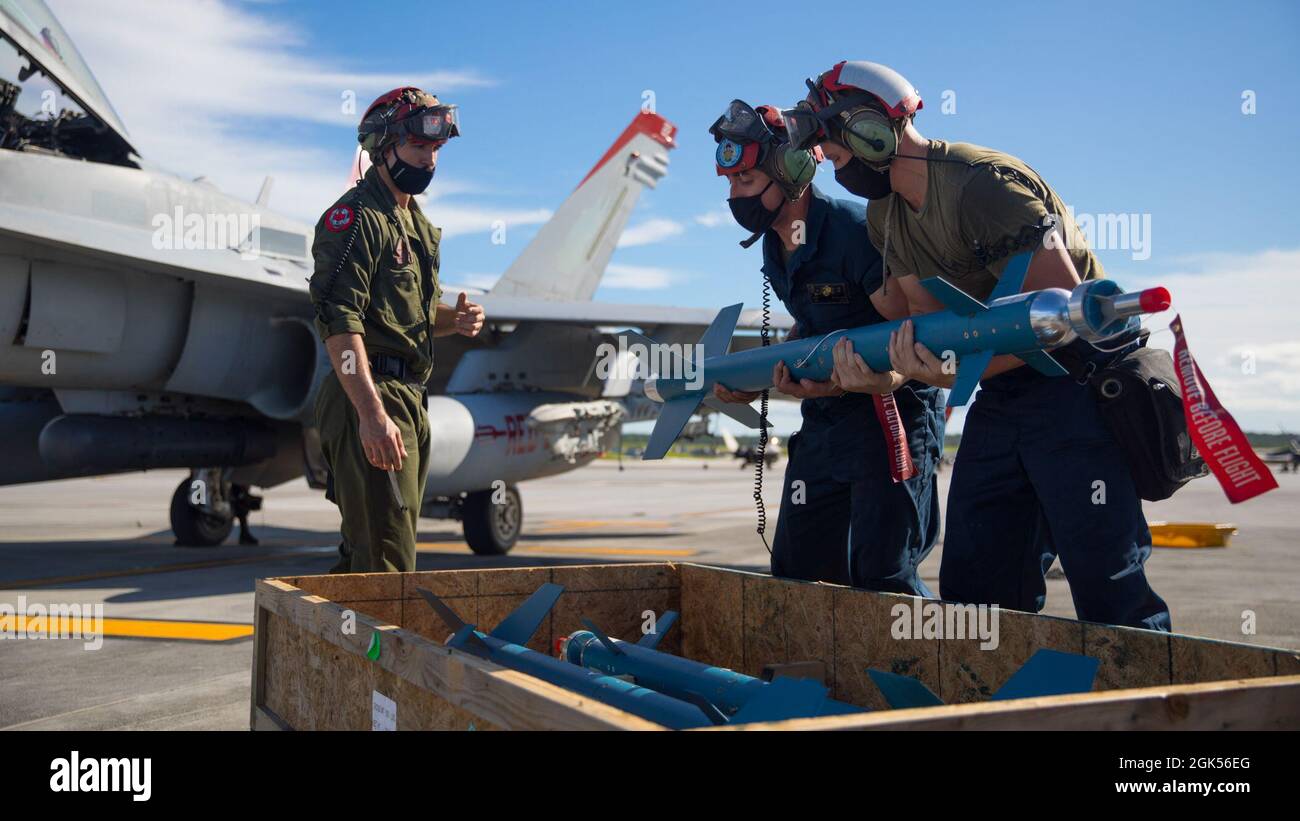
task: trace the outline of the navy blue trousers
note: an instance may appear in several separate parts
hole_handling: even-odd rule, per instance
[[[779,516],[773,542],[771,567],[773,576],[848,585],[866,589],[932,597],[916,569],[937,541],[940,519],[936,469],[942,449],[943,422],[939,390],[911,382],[895,393],[918,475],[898,484],[891,480],[888,446],[869,396],[853,394],[835,399],[804,400],[801,406],[803,425],[791,439]]]
[[[948,601],[991,604],[1029,612],[1041,611],[1046,601],[1045,574],[1058,555],[1068,581],[1078,619],[1167,631],[1171,629],[1169,609],[1148,583],[1143,566],[1151,550],[1151,536],[1123,454],[1100,414],[1091,388],[1068,377],[1046,377],[1025,366],[984,381],[967,417],[949,491],[940,580],[941,596]]]

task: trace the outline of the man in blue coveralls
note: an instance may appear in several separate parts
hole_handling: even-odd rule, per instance
[[[1011,355],[996,356],[982,373],[981,390],[967,416],[950,486],[940,580],[943,599],[1039,612],[1046,602],[1045,574],[1059,554],[1079,619],[1169,631],[1169,609],[1148,583],[1143,565],[1151,550],[1151,537],[1124,454],[1104,422],[1087,379],[1044,376]],[[891,68],[866,61],[841,62],[809,84],[812,94],[784,116],[793,143],[808,148],[819,144],[836,167],[836,179],[851,192],[869,199],[868,220],[872,241],[885,252],[889,281],[906,294],[913,314],[945,309],[920,283],[938,275],[976,299],[986,301],[1012,256],[1026,249],[1033,253],[1023,289],[1068,288],[1105,274],[1059,196],[1031,167],[1011,155],[978,146],[922,138],[912,121],[922,102],[914,87]],[[965,361],[952,370],[916,340],[907,322],[890,344],[894,377],[950,388]],[[1052,352],[1072,372],[1088,373],[1110,355],[1079,339]]]
[[[930,597],[917,568],[936,542],[940,518],[936,474],[944,430],[938,389],[911,381],[880,397],[880,386],[840,383],[842,351],[837,352],[836,376],[830,382],[794,381],[783,362],[773,372],[774,385],[783,393],[801,399],[802,427],[790,440],[781,505],[772,550],[772,575]],[[730,183],[729,205],[737,223],[753,234],[742,246],[763,240],[763,275],[796,322],[795,335],[805,338],[906,316],[906,301],[896,287],[888,296],[883,292],[880,257],[870,243],[863,206],[826,197],[811,184],[819,152],[790,150],[777,110],[735,101],[710,130],[717,141],[717,173]],[[730,390],[719,384],[714,393],[725,402],[750,403],[760,394]]]

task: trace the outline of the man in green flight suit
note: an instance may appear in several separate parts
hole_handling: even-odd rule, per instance
[[[412,197],[424,191],[434,175],[439,149],[459,133],[457,109],[416,88],[402,87],[383,95],[368,108],[358,128],[358,141],[374,163],[362,180],[324,213],[316,225],[310,291],[316,314],[316,325],[333,367],[321,385],[316,404],[316,420],[330,476],[329,496],[342,511],[340,560],[331,572],[411,571],[415,569],[416,529],[428,471],[430,435],[425,384],[432,372],[434,337],[458,333],[473,338],[483,327],[484,311],[461,293],[455,307],[439,303],[439,230],[430,224]]]

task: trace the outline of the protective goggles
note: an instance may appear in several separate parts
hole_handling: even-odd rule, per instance
[[[866,93],[854,94],[838,100],[819,89],[809,79],[808,84],[817,97],[828,100],[826,105],[816,106],[808,100],[801,101],[792,108],[781,111],[783,124],[788,134],[791,147],[795,149],[808,149],[827,139],[837,139],[840,124],[838,115],[849,109],[872,102],[876,98]]]
[[[758,112],[748,104],[740,100],[733,100],[726,110],[708,130],[718,141],[729,140],[738,143],[764,143],[774,141],[776,137]]]
[[[442,105],[423,109],[395,123],[389,124],[377,124],[368,131],[383,131],[396,136],[405,136],[414,140],[426,142],[442,142],[460,135],[458,105]]]
[[[808,149],[828,138],[824,122],[808,101],[800,101],[794,108],[782,110],[781,115],[792,149]]]
[[[755,168],[761,163],[763,146],[776,142],[777,138],[765,122],[761,114],[748,104],[740,100],[733,100],[725,111],[710,128],[709,132],[718,142],[715,157],[718,175],[730,175]]]

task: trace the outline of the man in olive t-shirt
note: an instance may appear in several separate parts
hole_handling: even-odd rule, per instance
[[[940,575],[941,598],[1037,612],[1046,602],[1045,573],[1059,556],[1080,619],[1160,630],[1171,630],[1168,608],[1147,582],[1143,565],[1151,550],[1151,537],[1124,455],[1102,420],[1090,387],[1070,377],[1045,377],[1012,355],[995,356],[983,375],[981,389],[967,415],[950,487]],[[868,232],[885,259],[885,279],[905,291],[912,315],[945,309],[919,282],[938,275],[976,299],[987,299],[1011,256],[1025,250],[1033,253],[1023,289],[1067,288],[1104,273],[1059,197],[1031,167],[1010,155],[973,145],[924,139],[912,123],[921,97],[897,71],[869,62],[842,62],[820,76],[806,102],[792,110],[787,121],[819,142],[841,185],[868,199]],[[891,340],[892,372],[879,378],[915,380],[950,388],[957,375],[915,339],[909,322]],[[1081,369],[1110,357],[1080,339],[1053,353]]]

